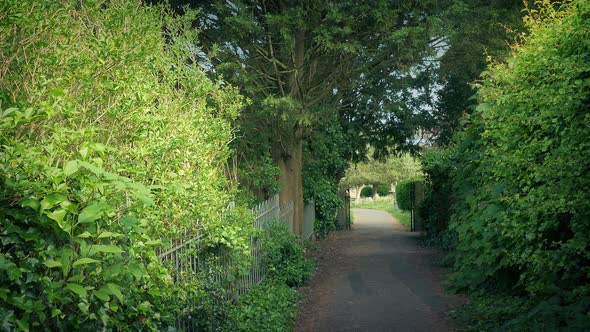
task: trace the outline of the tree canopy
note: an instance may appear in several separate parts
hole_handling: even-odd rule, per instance
[[[238,163],[256,160],[261,151],[267,151],[281,171],[280,178],[281,197],[284,201],[293,200],[296,206],[296,220],[300,220],[303,197],[302,182],[303,156],[303,142],[309,138],[312,130],[336,113],[344,131],[357,136],[346,156],[364,156],[369,139],[381,151],[412,146],[412,137],[417,126],[408,121],[413,115],[395,96],[405,73],[426,55],[432,52],[430,41],[437,27],[436,18],[431,15],[437,1],[382,1],[206,1],[191,4],[200,8],[202,13],[198,26],[202,30],[203,44],[213,67],[212,74],[238,86],[251,102],[240,118],[237,145]]]
[[[404,154],[400,156],[390,156],[385,160],[376,160],[372,158],[365,162],[359,163],[351,167],[347,170],[345,178],[341,182],[348,187],[358,187],[363,185],[384,184],[395,186],[399,181],[420,175],[420,162],[408,154]]]

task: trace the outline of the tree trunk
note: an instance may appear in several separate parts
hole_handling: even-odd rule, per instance
[[[292,140],[288,147],[275,156],[275,160],[281,171],[279,179],[280,187],[280,204],[287,204],[292,201],[293,203],[293,220],[291,229],[295,235],[302,236],[303,232],[303,210],[304,210],[302,173],[303,169],[303,129],[299,123],[292,128]],[[306,34],[304,29],[300,29],[295,32],[292,54],[293,68],[290,74],[288,94],[291,97],[300,101],[299,116],[304,115],[305,107],[303,92],[301,87],[304,77],[305,45],[305,40]]]
[[[279,178],[280,189],[279,198],[281,205],[285,205],[292,201],[293,203],[293,220],[290,227],[294,234],[301,236],[303,231],[303,209],[304,209],[302,176],[303,164],[303,140],[297,139],[292,148],[291,153],[289,156],[281,155],[275,156],[275,160],[281,171]]]
[[[360,195],[362,190],[364,186],[358,186],[356,187],[355,188],[355,201],[359,202],[358,201],[360,200]]]
[[[377,192],[378,184],[373,184],[371,185],[372,189],[372,199],[376,199],[377,195],[378,195]]]

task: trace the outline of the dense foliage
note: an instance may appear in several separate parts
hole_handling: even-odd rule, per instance
[[[239,304],[231,308],[229,319],[225,322],[226,328],[221,331],[230,331],[253,332],[259,331],[286,332],[291,330],[290,327],[292,325],[297,313],[297,302],[299,299],[299,295],[296,291],[285,284],[274,280],[267,280],[253,288],[239,299]]]
[[[343,175],[348,165],[346,160],[350,147],[336,116],[334,115],[322,125],[318,127],[310,133],[310,138],[304,145],[303,184],[304,198],[307,202],[313,201],[315,205],[315,212],[314,235],[319,239],[326,237],[329,233],[337,228],[337,222],[338,210],[343,207],[343,201],[339,191],[339,180]]]
[[[265,259],[265,263],[269,278],[285,284],[291,287],[301,286],[306,279],[311,276],[313,269],[313,264],[305,256],[305,249],[303,246],[302,240],[290,232],[286,224],[279,223],[273,223],[267,228],[264,240],[263,252]]]
[[[424,219],[424,226],[426,233],[425,242],[430,245],[436,246],[445,250],[449,250],[453,248],[456,243],[456,234],[447,230],[451,219],[452,211],[452,207],[455,202],[455,196],[453,190],[453,149],[445,146],[428,150],[422,157],[422,164],[425,177],[425,193],[423,203],[418,207],[420,216]]]
[[[456,134],[451,149],[431,158],[426,168],[433,172],[451,170],[455,214],[450,229],[458,239],[453,254],[455,272],[451,280],[455,289],[471,291],[473,295],[494,292],[494,297],[475,298],[470,313],[485,313],[487,322],[478,322],[477,329],[546,330],[587,330],[590,326],[588,312],[590,305],[590,257],[588,248],[590,236],[590,191],[589,156],[590,116],[588,109],[590,90],[590,43],[590,2],[579,0],[560,5],[545,3],[537,9],[530,11],[526,21],[530,33],[521,45],[516,45],[507,64],[495,64],[485,73],[477,94],[479,105],[475,113],[467,119],[466,129]],[[502,310],[509,295],[511,304],[518,303],[518,310]],[[441,183],[437,190],[448,190],[448,183]]]
[[[3,1],[0,5],[0,214],[0,288],[2,329],[49,329],[53,330],[162,328],[173,323],[188,297],[184,289],[172,283],[168,270],[161,265],[154,249],[176,233],[208,231],[211,241],[243,252],[249,244],[245,226],[250,220],[219,214],[230,199],[223,166],[229,154],[230,125],[242,104],[236,91],[205,78],[190,49],[196,37],[190,28],[194,15],[172,18],[164,7],[146,7],[139,1]]]
[[[376,186],[375,190],[377,194],[381,196],[385,196],[389,194],[391,191],[391,185],[387,183],[383,183],[385,184],[380,184]]]
[[[333,228],[334,209],[337,205],[337,183],[343,175],[315,167],[324,161],[313,146],[332,140],[335,122],[341,135],[356,138],[345,145],[334,141],[338,149],[346,148],[338,163],[342,164],[365,155],[370,141],[382,155],[411,146],[415,147],[413,137],[417,124],[414,112],[408,109],[395,92],[405,86],[412,65],[421,61],[423,55],[433,53],[429,42],[438,25],[438,20],[431,15],[438,6],[438,1],[387,0],[371,1],[274,1],[172,0],[180,13],[186,5],[199,8],[201,13],[195,23],[204,37],[202,56],[209,59],[211,77],[220,77],[238,87],[251,102],[241,113],[236,142],[235,177],[260,197],[275,188],[265,181],[251,181],[250,171],[263,164],[268,171],[273,165],[280,169],[278,175],[280,196],[283,203],[294,201],[294,231],[301,235],[304,200],[312,198],[320,205],[317,232],[322,235]],[[411,95],[406,88],[406,98]],[[254,172],[257,180],[260,173]]]
[[[423,181],[421,177],[415,177],[413,178],[407,179],[400,182],[396,187],[396,199],[399,209],[406,211],[411,211],[414,206],[414,202],[413,202],[415,194],[414,193],[414,184],[419,181]]]
[[[373,197],[373,187],[371,186],[366,186],[368,187],[363,187],[360,192],[360,197],[365,198],[369,197]]]
[[[301,285],[313,273],[314,263],[305,257],[305,249],[301,240],[290,232],[287,225],[277,222],[271,222],[261,234],[263,263],[267,270],[267,275],[261,284],[254,286],[246,293],[234,301],[224,301],[219,298],[220,289],[212,289],[207,292],[209,296],[201,298],[203,304],[196,313],[204,318],[199,328],[208,331],[289,331],[292,324],[297,314],[297,302],[300,296],[293,287]]]

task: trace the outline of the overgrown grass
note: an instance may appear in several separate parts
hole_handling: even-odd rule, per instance
[[[352,202],[351,208],[360,208],[381,210],[386,212],[390,214],[395,218],[399,220],[402,225],[409,227],[410,225],[410,213],[399,209],[394,207],[394,201],[392,196],[387,196],[374,199],[370,198],[364,198],[357,202]]]

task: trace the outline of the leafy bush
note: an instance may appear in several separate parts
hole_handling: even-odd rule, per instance
[[[452,249],[456,242],[456,234],[448,229],[452,212],[451,208],[455,201],[452,185],[453,159],[453,153],[452,148],[437,148],[431,150],[424,154],[422,159],[423,169],[426,176],[425,183],[425,198],[419,209],[419,213],[424,219],[424,225],[426,232],[425,243],[447,250]]]
[[[368,197],[372,197],[373,195],[373,188],[369,186],[367,186],[362,188],[360,193],[360,197],[366,198]]]
[[[251,289],[244,295],[239,300],[238,304],[231,309],[226,330],[237,331],[291,331],[290,326],[296,317],[299,294],[284,283],[273,279],[264,282]]]
[[[484,76],[478,92],[480,103],[475,113],[469,117],[466,129],[455,137],[456,146],[453,150],[453,174],[456,216],[450,226],[459,239],[454,253],[454,272],[451,282],[457,290],[492,291],[501,296],[516,296],[528,303],[525,312],[518,311],[494,316],[507,323],[506,329],[523,330],[587,330],[590,326],[590,285],[588,281],[590,254],[588,248],[590,236],[590,179],[588,175],[590,146],[587,142],[590,132],[588,107],[590,86],[590,43],[590,2],[582,0],[569,2],[558,11],[547,2],[537,11],[532,11],[526,21],[530,32],[522,45],[516,46],[508,63],[494,65]],[[489,306],[489,310],[498,313],[501,308]]]
[[[262,283],[254,286],[238,298],[231,301],[226,300],[226,292],[218,283],[206,282],[199,286],[190,286],[190,289],[197,289],[201,291],[192,293],[196,299],[186,311],[198,328],[207,331],[288,331],[297,313],[296,306],[299,298],[298,294],[292,287],[302,285],[305,280],[311,276],[314,267],[312,262],[304,257],[305,251],[302,241],[290,232],[287,226],[279,222],[272,222],[261,233],[258,239],[261,243],[263,261],[267,274]]]
[[[207,230],[218,243],[241,249],[249,240],[240,233],[244,221],[219,215],[230,199],[222,166],[230,153],[226,145],[231,136],[231,122],[240,107],[240,98],[233,89],[208,80],[197,64],[188,65],[193,54],[186,46],[196,42],[191,27],[194,15],[170,17],[164,7],[142,5],[141,1],[8,1],[0,3],[0,76],[0,210],[2,251],[0,255],[0,313],[2,329],[94,330],[162,329],[172,324],[190,299],[183,288],[174,285],[168,271],[160,265],[154,247],[167,244],[165,239],[195,228]]]
[[[414,183],[423,180],[420,178],[411,178],[399,182],[396,187],[396,198],[398,205],[399,209],[406,211],[411,211],[413,203],[413,195],[414,197],[413,189]]]
[[[324,177],[322,177],[315,183],[313,188],[314,194],[313,194],[316,213],[316,219],[314,225],[314,233],[317,239],[325,238],[330,232],[336,229],[338,210],[344,205],[341,199],[338,195],[338,187],[336,183]]]
[[[338,211],[343,206],[343,202],[338,193],[339,189],[338,174],[344,173],[344,169],[348,166],[345,157],[346,145],[343,129],[340,125],[335,114],[322,124],[321,130],[315,130],[304,146],[304,159],[303,180],[304,200],[309,201],[313,200],[315,204],[316,219],[314,225],[315,236],[320,239],[326,237],[331,231],[336,230]]]
[[[384,183],[384,184],[378,184],[375,190],[376,191],[378,195],[383,196],[390,194],[391,190],[391,185],[389,184]]]
[[[305,257],[305,249],[301,239],[291,233],[286,225],[280,222],[270,223],[266,231],[263,242],[263,247],[264,263],[267,269],[268,277],[283,283],[291,287],[297,286],[301,286],[306,279],[312,275],[314,267],[313,263]]]

